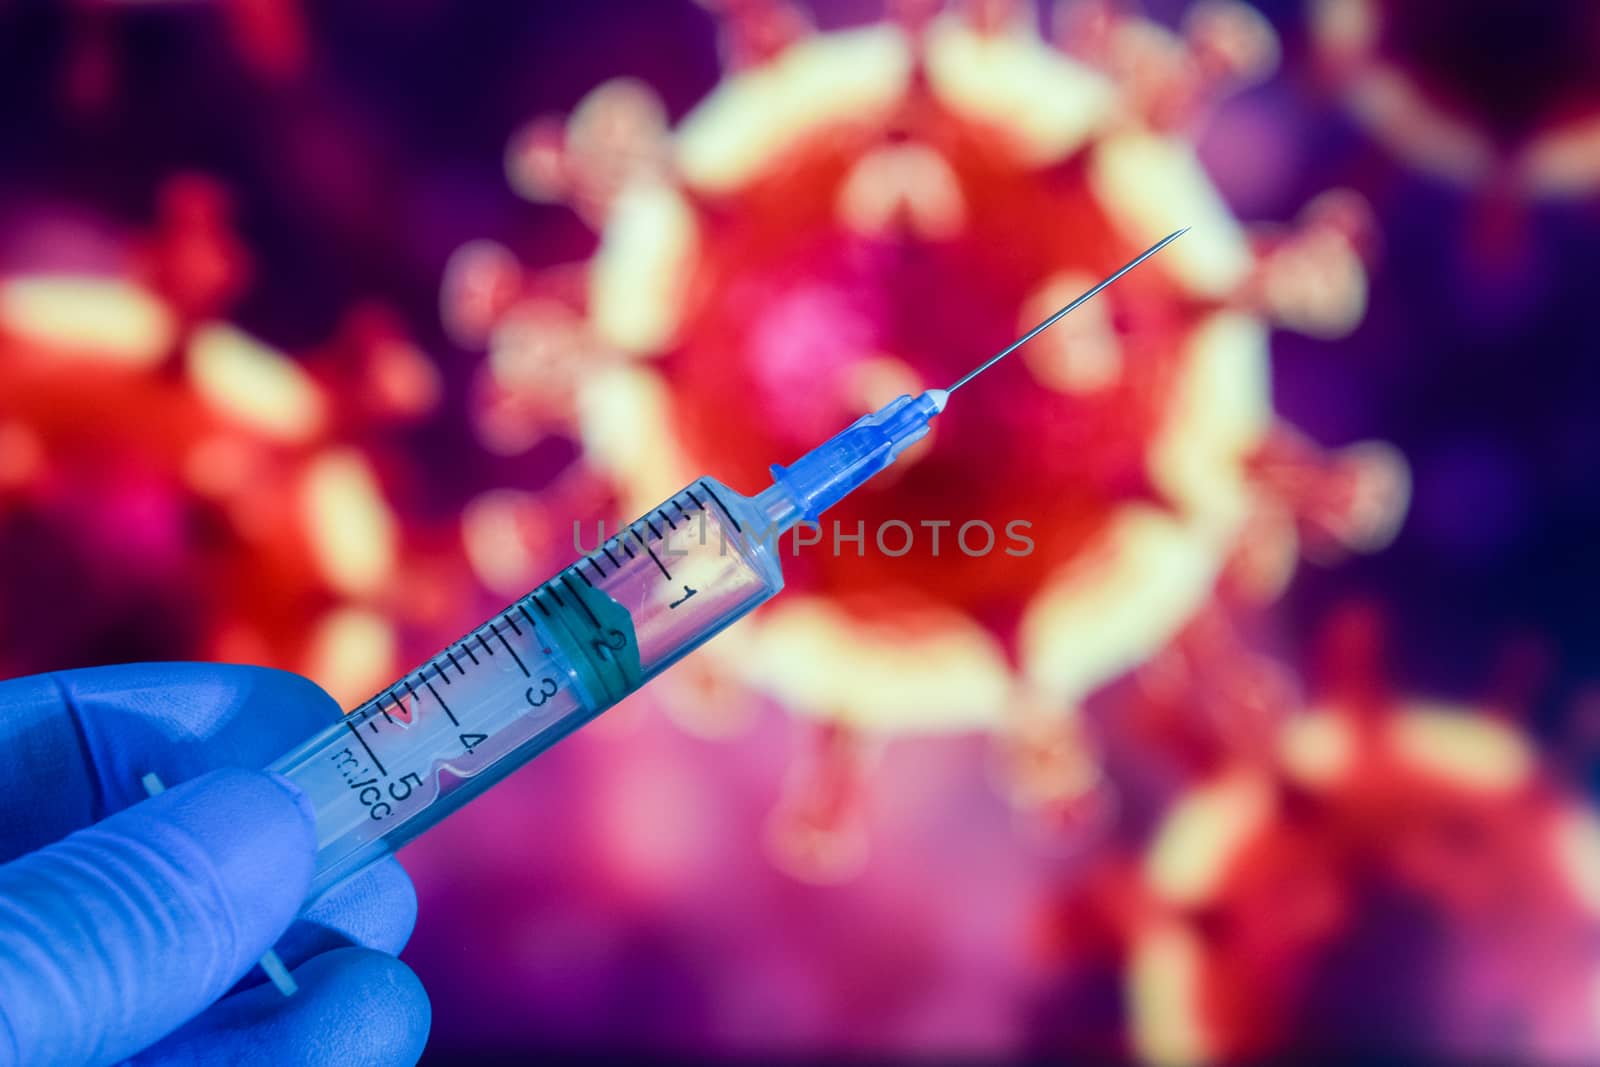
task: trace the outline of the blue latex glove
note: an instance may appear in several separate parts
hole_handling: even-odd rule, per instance
[[[315,842],[310,806],[286,779],[258,770],[340,714],[331,698],[302,677],[265,669],[198,664],[139,664],[28,677],[0,684],[0,886],[0,1067],[111,1063],[130,1057],[139,1065],[210,1064],[412,1064],[420,1057],[430,1023],[429,1003],[414,973],[393,957],[408,939],[416,914],[410,880],[393,860],[375,865],[295,921],[312,876]],[[288,999],[267,982],[255,961],[274,943],[300,988]],[[152,771],[171,789],[148,800],[140,778]]]

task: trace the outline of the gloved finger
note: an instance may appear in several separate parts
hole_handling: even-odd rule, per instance
[[[261,668],[194,663],[132,665],[58,673],[53,678],[78,716],[96,770],[102,772],[101,795],[116,797],[112,810],[145,796],[142,775],[154,770],[167,785],[221,765],[263,766],[342,715],[335,701],[317,686],[296,674]],[[403,948],[415,920],[415,894],[403,870],[392,861],[363,874],[322,901],[290,929],[277,952],[289,966],[331,948],[357,943],[396,954]],[[253,968],[245,984],[266,980],[265,973]]]
[[[0,1010],[10,1042],[0,1045],[0,1062],[34,1065],[100,1063],[131,1055],[182,1023],[224,993],[288,925],[309,890],[316,836],[308,803],[283,777],[235,768],[207,774],[0,868]]]
[[[417,909],[416,895],[410,879],[398,862],[391,858],[376,863],[319,899],[316,904],[296,921],[274,947],[285,965],[292,969],[316,955],[335,949],[356,945],[395,955],[405,946],[415,924]],[[267,980],[258,968],[249,972],[241,986],[246,989]]]
[[[431,1023],[431,1006],[419,980],[405,964],[386,954],[362,948],[344,948],[315,957],[293,970],[299,992],[285,999],[270,985],[230,995],[133,1061],[141,1067],[226,1064],[230,1067],[275,1067],[284,1063],[337,1064],[346,1067],[408,1067],[420,1059]]]
[[[165,663],[89,668],[0,682],[0,780],[30,791],[30,804],[0,806],[0,862],[28,852],[145,798],[142,775],[155,771],[168,787],[220,766],[262,767],[340,715],[338,705],[313,682],[290,673],[262,668],[194,663]]]

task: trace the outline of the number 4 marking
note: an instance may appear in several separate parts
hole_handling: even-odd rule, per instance
[[[459,735],[459,739],[468,754],[471,754],[476,746],[482,743],[488,736],[480,733],[463,733]]]

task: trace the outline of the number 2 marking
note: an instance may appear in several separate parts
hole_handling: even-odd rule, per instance
[[[621,631],[614,629],[607,629],[605,633],[605,639],[595,639],[591,641],[592,646],[602,658],[607,658],[608,654],[624,649],[627,645],[627,638]]]

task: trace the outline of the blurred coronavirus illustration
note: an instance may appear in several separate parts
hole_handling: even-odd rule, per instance
[[[973,384],[895,467],[781,546],[788,591],[401,853],[422,902],[409,960],[430,992],[439,1062],[467,1056],[1092,1058],[1177,1065],[1360,1057],[1576,1063],[1600,1059],[1600,825],[1583,787],[1600,760],[1591,605],[1599,595],[1593,307],[1569,270],[1599,247],[1600,113],[1595,4],[1401,0],[720,0],[452,5],[441,0],[0,6],[1,154],[19,162],[0,173],[0,677],[100,662],[197,657],[304,672],[349,708],[696,476],[743,490],[895,395],[943,386],[1168,232],[1190,232]]]
[[[1382,672],[1383,627],[1372,609],[1352,606],[1335,614],[1320,642],[1327,689],[1267,734],[1256,752],[1190,750],[1179,759],[1185,783],[1160,813],[1148,838],[1129,849],[1106,849],[1044,912],[1045,941],[1067,962],[1046,1002],[1067,1013],[1098,1003],[1117,1003],[1102,1047],[1155,1063],[1251,1062],[1296,1051],[1346,1060],[1398,1052],[1428,1062],[1456,1062],[1486,1056],[1582,1063],[1597,1048],[1593,996],[1600,979],[1600,819],[1540,757],[1509,706],[1466,707],[1396,696]]]
[[[226,193],[212,180],[186,175],[163,187],[158,222],[146,233],[128,235],[82,218],[48,219],[30,231],[47,249],[0,281],[0,338],[5,405],[0,428],[0,480],[7,502],[7,556],[32,562],[10,575],[15,610],[3,654],[12,668],[72,656],[72,647],[160,655],[179,648],[197,656],[277,665],[314,675],[347,701],[355,699],[399,668],[394,625],[408,619],[430,633],[457,620],[463,572],[453,530],[397,518],[385,482],[403,487],[407,474],[399,431],[438,404],[438,372],[391,314],[376,306],[353,309],[335,338],[300,360],[275,350],[227,321],[226,312],[250,276],[250,257],[231,230]],[[96,606],[46,625],[21,625],[28,604],[63,595]],[[411,591],[399,597],[395,583],[403,571]]]
[[[987,730],[1005,739],[1007,788],[1024,805],[1103,806],[1080,713],[1087,696],[1158,654],[1184,658],[1212,686],[1255,713],[1286,711],[1274,672],[1229,631],[1234,610],[1274,598],[1302,539],[1317,553],[1385,545],[1406,507],[1406,469],[1397,454],[1374,443],[1327,454],[1272,417],[1267,321],[1329,336],[1349,331],[1364,310],[1363,206],[1345,193],[1320,198],[1293,228],[1249,232],[1230,215],[1186,138],[1216,95],[1270,72],[1278,51],[1271,27],[1242,4],[1204,3],[1190,12],[1181,34],[1099,4],[1065,8],[1051,40],[1039,36],[1030,5],[976,4],[954,14],[911,3],[876,25],[815,33],[793,5],[732,4],[724,12],[730,72],[673,130],[650,90],[626,78],[595,88],[566,121],[541,116],[514,136],[506,157],[511,182],[528,198],[568,202],[601,232],[591,263],[524,274],[511,250],[483,242],[463,247],[445,276],[444,313],[462,342],[488,346],[476,417],[486,444],[524,448],[539,430],[576,432],[632,510],[698,471],[718,466],[739,485],[895,395],[941,384],[1167,230],[1192,223],[1194,241],[1025,351],[1027,380],[995,382],[916,459],[818,533],[785,598],[701,665],[824,723],[816,768],[798,783],[773,831],[777,857],[807,878],[849,874],[864,856],[851,806],[862,746],[851,736]],[[996,562],[968,520],[1031,526],[1028,556]]]

